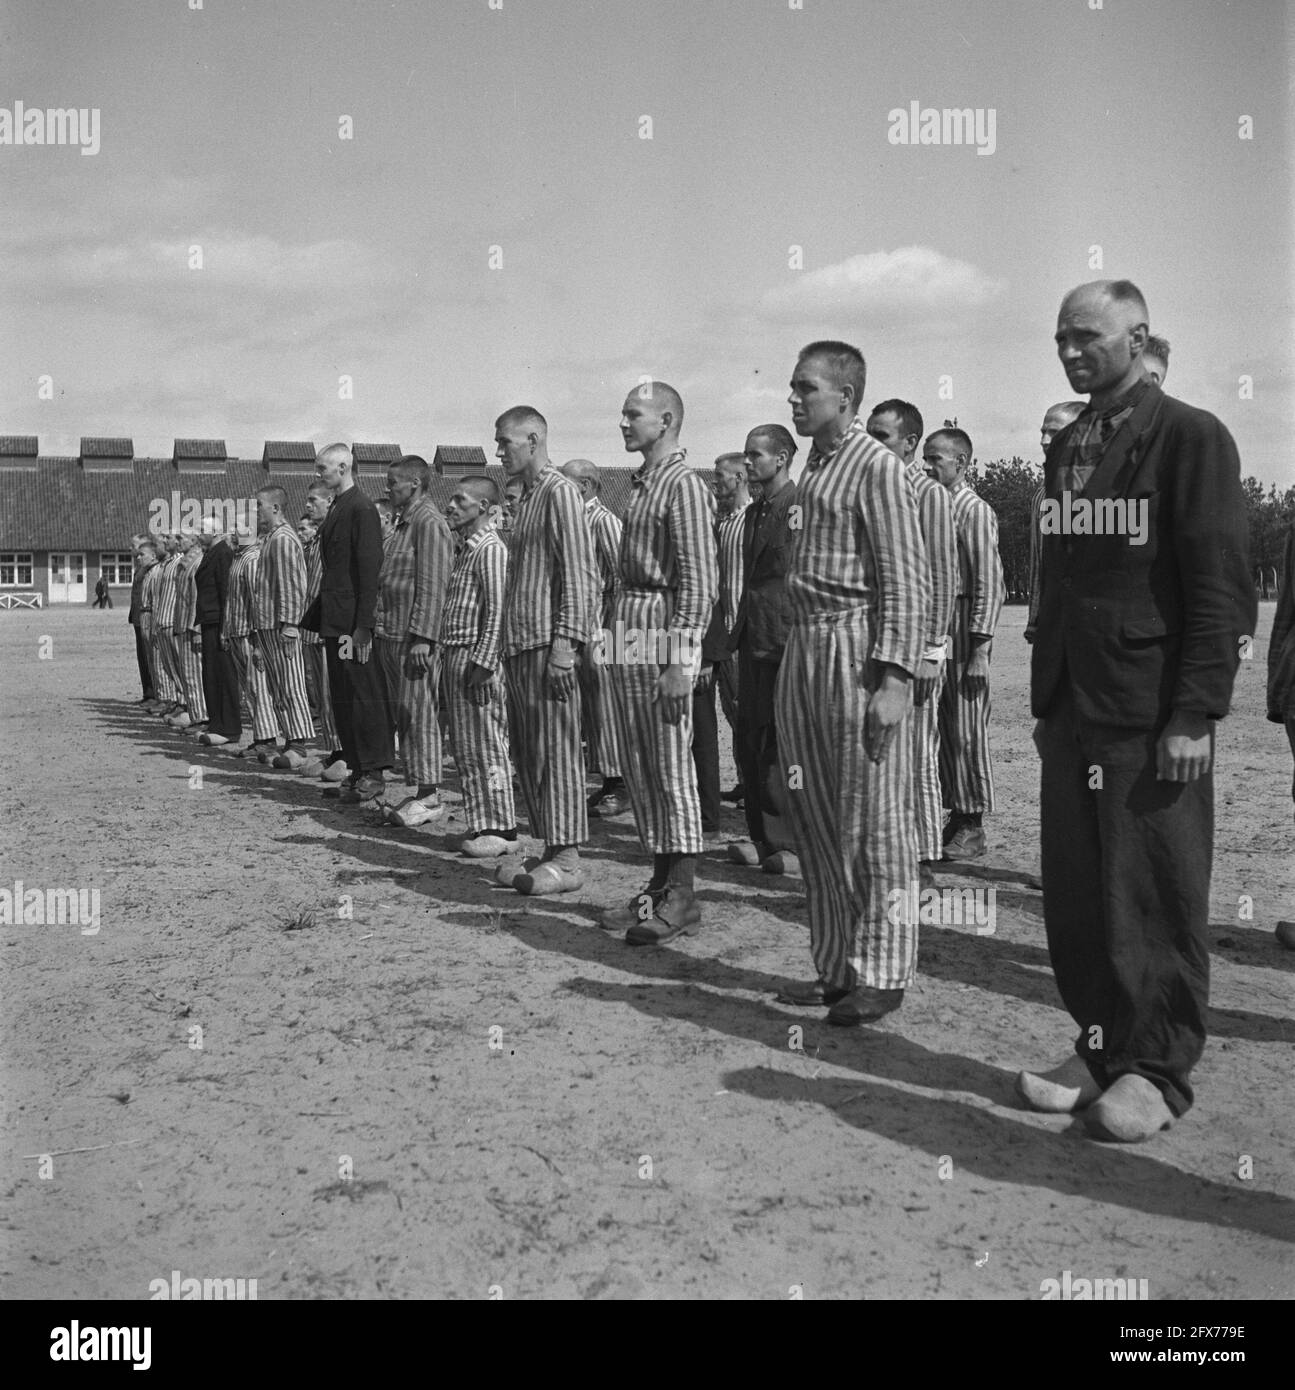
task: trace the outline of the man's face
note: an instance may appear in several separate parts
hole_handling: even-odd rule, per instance
[[[186,531],[180,535],[179,542],[179,551],[182,555],[186,555],[191,551],[197,543],[197,538],[194,533]]]
[[[321,457],[316,464],[316,472],[319,479],[327,485],[331,491],[336,492],[340,487],[346,472],[344,462],[339,459],[330,462]]]
[[[309,544],[313,539],[316,533],[314,524],[307,518],[303,517],[299,522],[297,528],[297,534],[303,545]]]
[[[203,530],[197,533],[196,540],[198,547],[204,552],[210,548],[219,538],[218,533]]]
[[[416,481],[402,478],[395,469],[389,469],[387,474],[386,487],[386,495],[396,509],[404,508],[411,500],[418,490],[418,485]]]
[[[266,496],[259,496],[258,501],[258,534],[266,534],[273,528],[277,521],[277,510],[271,499]]]
[[[753,433],[748,435],[744,450],[744,456],[748,481],[753,486],[762,486],[772,480],[776,475],[784,455],[773,450],[772,443],[767,437]]]
[[[1075,418],[1073,414],[1062,411],[1049,410],[1045,415],[1041,428],[1041,444],[1045,454],[1056,434]]]
[[[628,395],[623,405],[619,427],[622,433],[625,452],[642,452],[661,438],[666,426],[656,402],[652,396],[642,396],[635,390]]]
[[[1079,394],[1103,392],[1119,384],[1129,372],[1133,360],[1132,343],[1135,336],[1145,337],[1145,325],[1130,327],[1126,310],[1100,293],[1085,293],[1070,297],[1062,306],[1055,336],[1059,358],[1072,388]]]
[[[735,467],[730,465],[715,466],[713,473],[713,489],[718,503],[721,508],[735,504],[743,474]]]
[[[867,422],[867,433],[906,463],[913,458],[917,441],[914,436],[903,434],[899,417],[895,411],[886,411],[872,415]]]
[[[933,440],[928,439],[923,452],[923,461],[927,475],[947,488],[951,488],[964,471],[967,460],[958,450],[953,440],[946,437],[938,437]]]
[[[793,425],[797,434],[804,436],[813,436],[821,430],[845,419],[840,410],[843,398],[842,389],[836,383],[826,363],[816,357],[798,360],[790,385],[789,403],[791,407]]]
[[[453,493],[446,506],[446,518],[451,529],[457,532],[472,526],[486,509],[486,504],[469,491],[461,489]]]
[[[496,453],[506,475],[510,477],[517,476],[535,457],[537,442],[523,424],[515,423],[497,428],[495,435]]]
[[[1155,380],[1157,384],[1163,386],[1167,371],[1167,362],[1162,358],[1144,351],[1141,360],[1145,374]]]
[[[317,527],[322,523],[328,511],[331,500],[327,494],[312,492],[307,495],[305,506],[305,516]]]
[[[511,521],[515,518],[524,490],[520,483],[510,483],[505,486],[504,493],[504,514]]]

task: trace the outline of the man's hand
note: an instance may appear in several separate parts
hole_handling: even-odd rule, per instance
[[[709,691],[715,683],[715,669],[713,663],[703,661],[697,676],[694,681],[694,690],[701,693]]]
[[[264,672],[265,668],[265,662],[264,657],[258,645],[253,642],[250,647],[250,657],[253,667],[259,672]]]
[[[1210,721],[1203,715],[1175,712],[1156,743],[1156,768],[1158,780],[1187,783],[1199,779],[1210,771],[1212,756]]]
[[[917,673],[913,681],[913,702],[915,706],[924,705],[932,696],[940,671],[940,662],[922,660],[919,665]]]
[[[202,641],[200,633],[190,632],[190,641],[191,649],[196,653],[201,653],[202,645]]]
[[[681,665],[668,665],[659,677],[652,699],[657,704],[663,721],[671,725],[680,724],[691,698],[692,682],[685,667]]]
[[[406,653],[405,672],[406,678],[412,680],[422,679],[431,670],[432,660],[432,645],[428,640],[416,639],[411,641]]]
[[[974,644],[959,686],[963,698],[975,700],[986,694],[988,689],[989,664],[988,643]]]
[[[489,702],[494,675],[492,671],[474,662],[470,662],[464,677],[464,685],[469,702],[476,706],[483,706]]]
[[[280,636],[287,641],[294,641],[299,640],[299,629],[296,625],[285,623],[280,624]]]
[[[352,654],[351,659],[361,664],[367,664],[371,653],[373,636],[372,629],[364,627],[357,627],[352,634]]]
[[[575,670],[575,649],[568,638],[553,638],[545,671],[546,697],[560,703],[565,703],[575,694],[577,682]]]
[[[894,665],[884,665],[880,683],[869,699],[864,722],[864,738],[865,752],[871,761],[878,764],[885,759],[909,709],[909,674]]]

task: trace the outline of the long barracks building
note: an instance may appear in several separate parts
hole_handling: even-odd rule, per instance
[[[132,438],[81,438],[78,457],[40,455],[37,436],[0,436],[0,609],[89,604],[100,576],[107,579],[115,603],[128,598],[132,575],[131,537],[149,530],[174,530],[207,501],[241,525],[246,514],[253,518],[257,490],[276,485],[287,490],[290,516],[299,515],[315,472],[316,446],[306,441],[266,441],[260,460],[229,458],[223,439],[175,439],[171,458],[136,457]],[[442,510],[452,493],[455,477],[483,472],[503,483],[503,473],[478,446],[441,445],[432,458],[432,500]],[[395,443],[353,443],[357,484],[374,500],[384,494],[387,465],[403,454]],[[603,499],[619,516],[628,502],[630,467],[603,468]]]

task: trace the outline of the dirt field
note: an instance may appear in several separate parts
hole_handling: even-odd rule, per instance
[[[154,1278],[256,1278],[259,1299],[503,1298],[1038,1298],[1047,1278],[1146,1278],[1151,1299],[1290,1297],[1295,1226],[1291,1076],[1293,954],[1274,943],[1273,920],[1295,916],[1289,756],[1282,731],[1262,718],[1269,603],[1219,743],[1211,1041],[1196,1075],[1198,1106],[1170,1131],[1138,1147],[1095,1146],[1069,1118],[1025,1114],[1012,1097],[1015,1070],[1062,1059],[1071,1033],[1048,968],[1037,888],[1037,764],[1029,736],[1022,608],[1006,609],[995,656],[995,751],[1000,811],[988,820],[989,857],[978,875],[997,889],[997,932],[924,928],[918,980],[900,1012],[873,1028],[844,1032],[770,999],[780,981],[810,976],[801,885],[706,861],[701,935],[636,951],[596,927],[597,910],[638,890],[646,876],[629,817],[594,832],[585,890],[573,900],[524,900],[445,848],[447,837],[381,827],[373,814],[323,801],[311,783],[197,748],[141,712],[125,612],[0,613],[0,692],[7,801],[0,884],[101,890],[101,930],[90,936],[74,925],[3,926],[3,1221],[0,1296],[145,1299]],[[284,930],[305,909],[318,924]]]

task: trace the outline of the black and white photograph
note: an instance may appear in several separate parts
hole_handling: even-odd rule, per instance
[[[1295,1296],[1295,186],[1295,6],[1265,0],[0,0],[0,950],[0,1299],[49,1304],[28,1335],[39,1362],[114,1361],[171,1374],[196,1356],[151,1335],[160,1302],[295,1302],[348,1330],[369,1306],[456,1301],[1119,1303],[1083,1342],[1084,1366],[1258,1360],[1251,1309]],[[193,1325],[221,1341],[244,1315],[206,1310]]]

